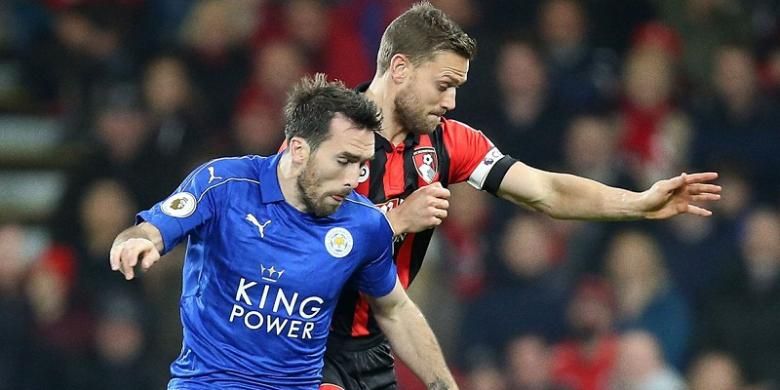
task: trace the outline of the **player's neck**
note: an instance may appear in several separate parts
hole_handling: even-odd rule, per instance
[[[301,198],[300,190],[297,184],[297,179],[300,173],[295,168],[290,153],[283,153],[279,162],[277,169],[277,175],[280,187],[285,200],[289,204],[300,211],[307,212],[307,209]]]
[[[381,130],[379,134],[389,141],[391,144],[396,145],[403,143],[406,138],[408,132],[404,129],[396,119],[395,110],[395,95],[387,83],[386,76],[376,75],[372,81],[364,95],[377,104],[381,111],[383,117]]]

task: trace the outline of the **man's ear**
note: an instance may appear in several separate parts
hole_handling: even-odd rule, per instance
[[[304,139],[300,137],[294,135],[290,140],[287,148],[292,158],[293,165],[300,165],[302,166],[306,164],[309,158],[311,153],[311,149],[309,143]]]
[[[401,84],[410,77],[413,69],[413,65],[407,56],[403,54],[396,54],[392,56],[388,70],[389,70],[391,78],[396,84]]]

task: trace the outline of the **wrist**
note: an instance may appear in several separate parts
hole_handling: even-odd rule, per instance
[[[389,222],[394,235],[396,236],[406,233],[407,227],[403,220],[394,209],[390,209],[392,210],[387,211],[386,216]]]
[[[623,206],[622,215],[622,219],[630,220],[643,219],[647,219],[649,214],[646,205],[647,201],[648,191],[640,192],[636,192],[624,190],[621,197]]]

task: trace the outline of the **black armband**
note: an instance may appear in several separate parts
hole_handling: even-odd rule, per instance
[[[493,166],[488,174],[482,187],[483,190],[496,196],[502,181],[509,169],[517,160],[508,155],[505,155]]]

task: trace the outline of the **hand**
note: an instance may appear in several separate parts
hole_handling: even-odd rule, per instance
[[[126,280],[131,280],[134,276],[134,272],[133,268],[140,262],[143,271],[147,271],[152,265],[160,259],[160,253],[150,240],[143,238],[131,238],[119,243],[113,245],[110,252],[110,263],[112,271],[119,271],[124,275]]]
[[[683,173],[681,175],[654,183],[651,188],[643,193],[640,201],[642,205],[641,209],[645,212],[645,217],[649,219],[663,219],[686,213],[701,216],[709,216],[713,213],[707,209],[692,204],[692,202],[715,201],[720,199],[721,187],[707,182],[717,179],[718,174],[714,172],[689,174]]]
[[[407,233],[414,233],[429,229],[441,224],[448,214],[450,191],[442,186],[439,182],[418,189],[410,195],[398,206],[388,211],[387,216],[396,235]]]

